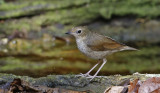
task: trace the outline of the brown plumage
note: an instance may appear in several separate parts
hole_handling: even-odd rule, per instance
[[[103,66],[106,62],[107,61],[105,57],[110,54],[114,53],[115,52],[126,50],[138,50],[134,48],[133,48],[117,42],[117,41],[114,40],[109,37],[98,34],[90,31],[88,28],[84,27],[80,26],[82,27],[78,27],[72,28],[73,29],[65,34],[70,34],[74,36],[76,38],[76,42],[79,49],[82,53],[89,57],[94,59],[98,59],[103,60],[103,64],[101,66],[95,74],[94,76],[90,76],[89,73],[100,63],[98,63],[90,70],[85,74],[82,74],[82,76],[87,76],[92,78],[93,79],[98,73]]]
[[[90,47],[92,50],[97,51],[102,51],[113,50],[117,49],[117,50],[123,47],[124,46],[126,45],[121,44],[110,38],[105,36],[94,33],[90,33],[87,37],[86,40],[88,41],[86,42],[88,47]]]

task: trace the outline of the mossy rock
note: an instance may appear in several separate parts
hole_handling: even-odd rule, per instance
[[[48,87],[57,88],[55,87],[61,88],[74,90],[79,91],[83,91],[90,90],[94,92],[95,93],[103,93],[108,87],[112,86],[116,86],[121,85],[127,81],[128,80],[133,79],[137,79],[137,78],[143,81],[150,77],[159,77],[160,75],[158,74],[140,74],[136,73],[136,74],[124,76],[118,75],[111,76],[107,76],[97,77],[91,81],[89,79],[82,77],[78,77],[74,75],[49,75],[46,77],[37,78],[33,78],[25,76],[18,76],[10,74],[0,74],[0,87],[6,86],[4,85],[8,83],[6,82],[12,82],[14,78],[19,78],[30,83],[31,85],[35,86],[42,85]]]

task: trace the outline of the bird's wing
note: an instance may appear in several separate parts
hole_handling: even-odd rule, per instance
[[[94,33],[93,33],[89,35],[86,40],[87,46],[91,49],[95,51],[102,51],[113,50],[118,49],[116,50],[121,49],[119,48],[126,46],[122,44],[121,44],[110,38],[105,36]]]

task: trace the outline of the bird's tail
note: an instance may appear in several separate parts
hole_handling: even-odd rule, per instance
[[[124,46],[124,47],[120,49],[120,51],[127,50],[139,50],[137,49],[132,47],[126,46]]]

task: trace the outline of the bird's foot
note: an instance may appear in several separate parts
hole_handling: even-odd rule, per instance
[[[87,74],[89,73],[83,74],[81,73],[78,75],[75,76],[86,77],[90,77],[92,75]]]
[[[103,77],[101,76],[97,76],[93,75],[95,76],[91,76],[85,77],[91,80],[89,81],[91,81],[96,77]]]
[[[103,77],[101,76],[95,76],[97,75],[92,76],[87,73],[85,74],[79,73],[81,74],[75,76],[81,77],[85,77],[89,79],[90,79],[90,81],[94,79],[96,77]]]

